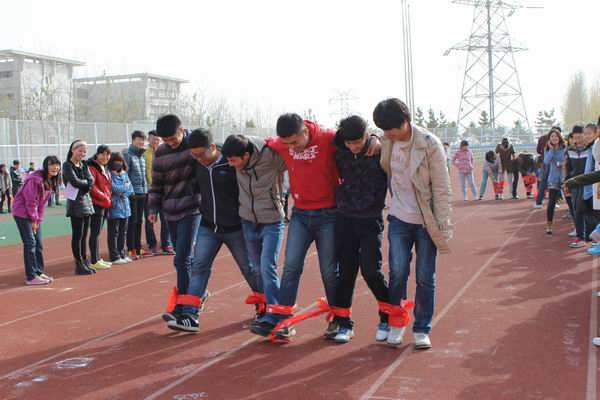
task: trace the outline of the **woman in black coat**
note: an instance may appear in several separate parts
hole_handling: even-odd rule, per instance
[[[87,251],[86,240],[90,223],[90,217],[94,214],[94,210],[91,197],[89,193],[93,184],[93,180],[85,160],[84,160],[87,153],[87,143],[82,140],[76,140],[71,145],[67,156],[67,160],[63,164],[63,179],[65,186],[65,196],[67,199],[66,216],[71,218],[72,234],[71,246],[75,262],[75,273],[79,275],[87,275],[95,273],[90,264],[86,256]]]

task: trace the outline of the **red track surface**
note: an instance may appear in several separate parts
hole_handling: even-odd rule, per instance
[[[46,271],[59,279],[46,287],[24,287],[20,245],[0,248],[0,336],[0,399],[53,399],[74,398],[97,399],[250,399],[273,398],[298,399],[577,399],[596,399],[597,366],[595,349],[590,340],[596,333],[597,259],[587,255],[583,249],[569,249],[567,234],[573,226],[559,219],[564,208],[559,209],[554,238],[544,236],[545,211],[533,212],[531,200],[506,201],[454,202],[455,237],[452,254],[439,256],[437,280],[438,285],[431,351],[413,351],[411,334],[407,332],[403,347],[393,348],[373,342],[377,316],[376,303],[362,279],[357,285],[353,309],[357,335],[349,344],[339,345],[320,339],[326,323],[319,317],[299,325],[297,337],[289,344],[271,344],[245,330],[253,311],[242,302],[249,291],[225,249],[215,263],[209,287],[213,293],[201,318],[200,334],[181,334],[168,330],[160,317],[175,276],[170,257],[160,256],[139,261],[86,277],[74,276],[68,237],[45,241]],[[316,257],[311,247],[302,280],[298,304],[306,308],[323,294]]]

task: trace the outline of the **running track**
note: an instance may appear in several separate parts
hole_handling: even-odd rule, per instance
[[[532,202],[527,200],[472,202],[454,201],[454,253],[438,257],[438,288],[431,351],[413,351],[411,334],[407,332],[404,346],[393,348],[373,342],[377,316],[376,304],[363,280],[358,281],[353,310],[357,335],[349,344],[339,345],[320,339],[326,323],[320,317],[299,325],[297,337],[289,344],[271,344],[245,330],[253,311],[242,301],[249,292],[226,249],[220,251],[209,286],[213,293],[201,318],[200,334],[181,334],[168,330],[160,317],[175,276],[170,257],[154,257],[85,277],[73,276],[68,236],[45,240],[46,271],[58,278],[51,286],[24,287],[20,246],[0,246],[0,398],[5,399],[229,399],[283,398],[288,399],[557,399],[597,399],[597,353],[589,338],[597,335],[597,261],[582,250],[568,249],[570,224],[560,219],[564,208],[559,209],[554,238],[545,237],[545,212],[531,210]],[[301,308],[310,307],[323,292],[313,247],[307,258],[298,303]]]

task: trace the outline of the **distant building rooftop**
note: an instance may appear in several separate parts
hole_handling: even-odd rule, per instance
[[[136,74],[112,75],[73,79],[73,82],[94,84],[95,83],[105,83],[106,81],[117,82],[124,82],[141,80],[143,78],[162,80],[164,80],[182,83],[189,83],[189,81],[187,80],[159,75],[147,73],[140,73]]]
[[[76,66],[85,66],[86,64],[80,61],[65,59],[56,57],[37,54],[15,50],[0,50],[0,59],[4,59],[18,57],[24,57],[36,60],[44,60],[49,61]]]

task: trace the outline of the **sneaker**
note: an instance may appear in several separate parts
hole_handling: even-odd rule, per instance
[[[84,264],[85,268],[89,270],[92,274],[95,274],[97,271],[95,269],[91,268],[91,264],[89,260],[85,259],[83,259],[82,263]]]
[[[249,331],[253,333],[264,337],[268,337],[273,329],[275,328],[275,325],[265,321],[261,321],[257,324],[253,325],[252,324]]]
[[[178,331],[189,332],[198,332],[199,328],[198,319],[190,314],[182,314],[175,320],[170,320],[167,324],[168,328]]]
[[[103,270],[110,269],[111,267],[99,261],[90,266],[90,268],[94,269],[95,270]]]
[[[482,201],[483,200],[483,196],[479,196],[481,197],[477,198],[478,201]]]
[[[416,349],[427,349],[431,348],[431,342],[428,334],[424,333],[415,333],[413,334],[414,340],[414,344]]]
[[[162,254],[162,253],[161,249],[157,246],[155,246],[150,248],[150,251],[153,256],[157,256]]]
[[[501,198],[497,193],[495,196],[495,200],[497,201],[501,200]]]
[[[132,263],[133,261],[130,257],[126,256],[122,259],[127,263]]]
[[[464,201],[468,201],[468,198],[466,197],[463,198]]]
[[[35,275],[33,279],[29,280],[26,280],[26,284],[29,285],[45,285],[50,283],[50,281],[46,279],[44,279],[38,275]]]
[[[533,207],[533,209],[541,209],[542,207],[542,205],[540,204],[534,204]]]
[[[569,247],[574,248],[578,248],[585,247],[585,243],[582,239],[578,238],[577,237],[569,246]]]
[[[99,262],[109,266],[109,267],[112,266],[112,262],[105,261],[102,259],[100,259]]]
[[[202,311],[203,311],[205,304],[206,300],[211,296],[211,292],[207,289],[206,289],[203,296],[202,297],[202,301],[199,308],[199,312]]]
[[[152,252],[144,250],[145,249],[140,249],[138,253],[139,258],[143,258],[152,257],[155,255]]]
[[[533,199],[534,198],[532,194],[531,193],[527,193],[527,199]]]
[[[570,237],[577,237],[577,232],[578,231],[574,230],[567,235]]]
[[[111,263],[114,265],[122,265],[127,263],[128,262],[124,259],[123,259],[120,258],[116,260]]]
[[[169,323],[168,322],[177,320],[180,316],[181,315],[179,312],[173,311],[171,312],[166,312],[162,314],[162,318],[165,322]]]
[[[54,278],[43,273],[41,274],[38,275],[38,276],[43,279],[50,281],[48,282],[53,282],[54,280]]]
[[[128,252],[128,256],[132,261],[135,260],[139,260],[140,257],[137,254],[136,250],[132,250]]]
[[[175,255],[175,253],[173,247],[174,246],[167,246],[162,248],[162,254],[165,255]]]
[[[337,321],[334,321],[330,322],[324,334],[324,339],[327,340],[334,340],[338,333],[339,327],[339,325]]]
[[[379,322],[377,330],[375,339],[379,342],[382,342],[387,340],[390,329],[388,323],[383,322]]]
[[[292,338],[292,337],[296,335],[296,331],[294,326],[289,326],[291,327],[285,327],[280,329],[275,332],[275,337],[282,340],[288,340]]]
[[[405,327],[398,328],[396,327],[390,327],[387,338],[387,342],[389,345],[398,346],[402,344],[403,340],[403,335],[405,331]]]
[[[600,245],[597,245],[593,246],[586,250],[589,255],[600,255]]]
[[[600,337],[594,337],[592,341],[594,345],[599,346],[600,346]]]
[[[516,195],[511,197],[513,198],[511,199],[516,200],[520,198]]]
[[[353,330],[346,327],[340,327],[337,334],[334,339],[335,342],[341,344],[349,342],[352,337],[354,337],[354,332]]]

